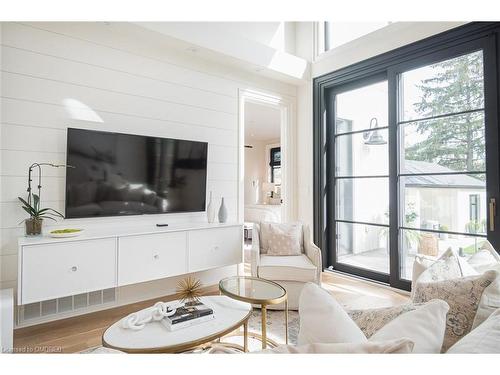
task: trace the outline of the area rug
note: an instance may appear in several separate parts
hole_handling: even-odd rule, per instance
[[[285,317],[283,311],[268,310],[266,323],[267,331],[267,337],[275,342],[279,344],[285,344]],[[299,316],[297,311],[289,311],[288,316],[288,340],[289,344],[296,344],[299,328]],[[261,334],[261,309],[254,309],[250,318],[248,328],[249,332],[254,333]],[[243,346],[243,330],[242,328],[237,332],[233,332],[233,334],[222,339],[222,342],[226,342],[236,344]],[[99,346],[81,351],[80,354],[99,354],[116,353],[116,351]],[[248,348],[251,353],[262,349],[262,344],[260,340],[256,338],[249,337],[248,344]]]
[[[285,320],[284,311],[268,310],[266,323],[267,331],[267,337],[278,344],[285,344]],[[297,343],[297,340],[299,328],[299,315],[297,311],[289,311],[288,316],[288,343],[293,345]],[[249,332],[261,334],[261,309],[254,309],[251,317],[249,321]],[[250,337],[248,341],[249,352],[258,351],[262,349],[262,344],[260,340],[255,338]],[[224,338],[222,341],[243,345],[243,332],[241,328],[239,336],[232,336]]]

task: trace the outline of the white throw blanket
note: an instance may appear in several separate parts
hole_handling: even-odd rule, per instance
[[[145,325],[153,321],[159,321],[165,317],[171,316],[175,314],[177,308],[183,305],[177,302],[171,303],[161,302],[157,302],[154,306],[134,313],[130,314],[121,320],[121,326],[126,329],[137,330],[144,329]]]

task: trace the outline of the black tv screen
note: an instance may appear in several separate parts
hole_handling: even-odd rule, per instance
[[[66,218],[81,218],[107,216],[193,212],[205,210],[208,143],[201,142],[77,129],[69,128],[67,138],[67,164],[75,168],[67,168],[66,183]]]

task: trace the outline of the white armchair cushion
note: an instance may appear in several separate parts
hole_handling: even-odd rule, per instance
[[[306,255],[302,254],[298,256],[279,256],[261,255],[258,270],[258,276],[265,279],[279,281],[289,281],[312,282],[316,281],[317,268]]]

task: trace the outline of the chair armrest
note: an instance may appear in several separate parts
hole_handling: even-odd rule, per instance
[[[319,286],[321,283],[321,274],[323,270],[322,263],[322,257],[321,250],[313,243],[310,235],[310,231],[309,227],[304,227],[304,249],[306,255],[316,267],[316,281]]]
[[[258,277],[258,267],[260,263],[260,249],[259,234],[254,225],[254,229],[252,235],[251,259],[251,275],[254,277]]]

